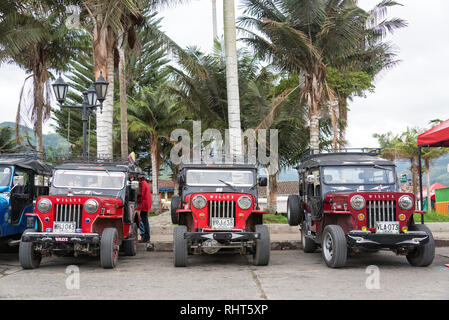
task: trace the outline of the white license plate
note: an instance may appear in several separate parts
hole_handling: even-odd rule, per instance
[[[398,234],[399,232],[399,222],[377,222],[376,233],[393,234]]]
[[[211,221],[211,227],[214,229],[223,230],[227,230],[234,229],[234,219],[232,218],[212,218]]]
[[[53,228],[53,232],[56,233],[75,233],[76,231],[76,222],[54,222]]]

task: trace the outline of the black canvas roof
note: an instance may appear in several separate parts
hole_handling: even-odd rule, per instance
[[[11,165],[25,169],[32,170],[38,174],[43,175],[51,175],[53,167],[49,164],[41,160],[32,157],[28,157],[25,155],[13,155],[15,156],[7,155],[0,155],[0,165]]]
[[[330,166],[334,165],[341,166],[366,165],[394,166],[394,162],[380,158],[374,154],[364,153],[348,153],[327,153],[311,155],[304,158],[300,165],[296,168],[299,169],[308,168],[322,166]]]

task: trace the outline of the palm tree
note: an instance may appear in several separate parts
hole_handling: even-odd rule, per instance
[[[309,111],[310,133],[310,149],[319,149],[319,118],[329,96],[329,91],[326,80],[327,67],[337,60],[348,56],[364,38],[365,23],[367,18],[367,13],[358,7],[355,1],[329,1],[293,0],[246,0],[242,2],[246,5],[245,16],[238,19],[246,36],[242,40],[254,48],[257,54],[264,59],[270,61],[282,70],[299,73],[305,82],[301,92],[301,99],[307,103]]]
[[[131,20],[140,18],[140,8],[142,4],[140,0],[112,0],[108,1],[98,0],[86,0],[82,3],[88,13],[87,26],[92,34],[93,38],[93,58],[94,74],[96,79],[102,74],[109,83],[109,89],[103,107],[103,112],[97,115],[97,153],[99,157],[104,157],[108,158],[112,157],[113,151],[113,116],[114,94],[114,70],[115,65],[114,60],[117,43],[117,38],[120,37],[121,43],[118,44],[119,48],[123,47],[126,30],[132,24]],[[122,97],[122,108],[127,107]],[[124,117],[127,110],[123,110]]]
[[[338,112],[339,120],[337,129],[337,119],[334,119],[334,147],[335,149],[338,139],[340,146],[345,146],[345,140],[348,111],[348,101],[354,96],[364,96],[364,92],[374,90],[373,83],[377,75],[396,66],[399,62],[396,52],[392,45],[384,40],[387,35],[407,26],[406,21],[398,18],[387,19],[388,8],[400,5],[398,2],[388,0],[379,2],[373,9],[368,11],[367,21],[365,31],[365,36],[362,42],[349,55],[335,61],[333,65],[333,71],[334,77],[341,80],[329,86],[334,90],[336,102],[334,107],[333,114]]]
[[[161,162],[161,146],[163,141],[170,141],[170,133],[178,126],[180,118],[183,114],[179,104],[175,101],[166,93],[166,84],[162,84],[157,88],[142,87],[135,98],[128,97],[130,101],[129,108],[129,126],[130,132],[137,133],[148,139],[150,147],[148,151],[151,158],[153,195],[158,193],[158,186],[159,170]]]
[[[21,121],[27,122],[34,126],[37,142],[37,150],[43,152],[42,128],[45,121],[49,119],[51,98],[50,82],[51,74],[49,70],[67,70],[67,63],[81,50],[85,49],[86,44],[80,37],[80,32],[67,29],[64,23],[65,17],[65,7],[61,4],[50,1],[39,3],[32,1],[5,1],[0,8],[0,28],[2,36],[0,36],[0,62],[15,63],[29,73],[22,88],[17,112],[16,135],[20,139],[19,126]],[[32,99],[28,102],[26,89],[27,80],[31,80],[32,84],[28,90],[32,93]]]

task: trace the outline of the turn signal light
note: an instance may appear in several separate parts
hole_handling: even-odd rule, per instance
[[[359,214],[358,217],[359,220],[361,221],[365,220],[365,215],[363,214]]]
[[[401,221],[405,221],[406,217],[406,215],[405,214],[401,214],[400,213],[399,218]]]
[[[240,219],[244,219],[245,215],[242,213],[240,213],[239,216]]]
[[[362,231],[367,231],[367,227],[365,225],[363,228],[362,226]]]
[[[403,227],[402,230],[404,233],[408,232],[408,227]]]
[[[205,218],[205,214],[204,213],[200,213],[199,216],[200,219],[204,219]]]

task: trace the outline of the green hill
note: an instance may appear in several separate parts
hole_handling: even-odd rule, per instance
[[[51,156],[56,153],[64,153],[68,152],[70,144],[62,137],[55,133],[43,134],[43,141],[44,147],[48,156]],[[20,131],[21,135],[26,135],[30,137],[30,142],[34,145],[36,145],[36,139],[34,135],[34,130],[28,128],[20,125]],[[14,131],[15,124],[14,122],[0,122],[0,127],[11,127]]]

